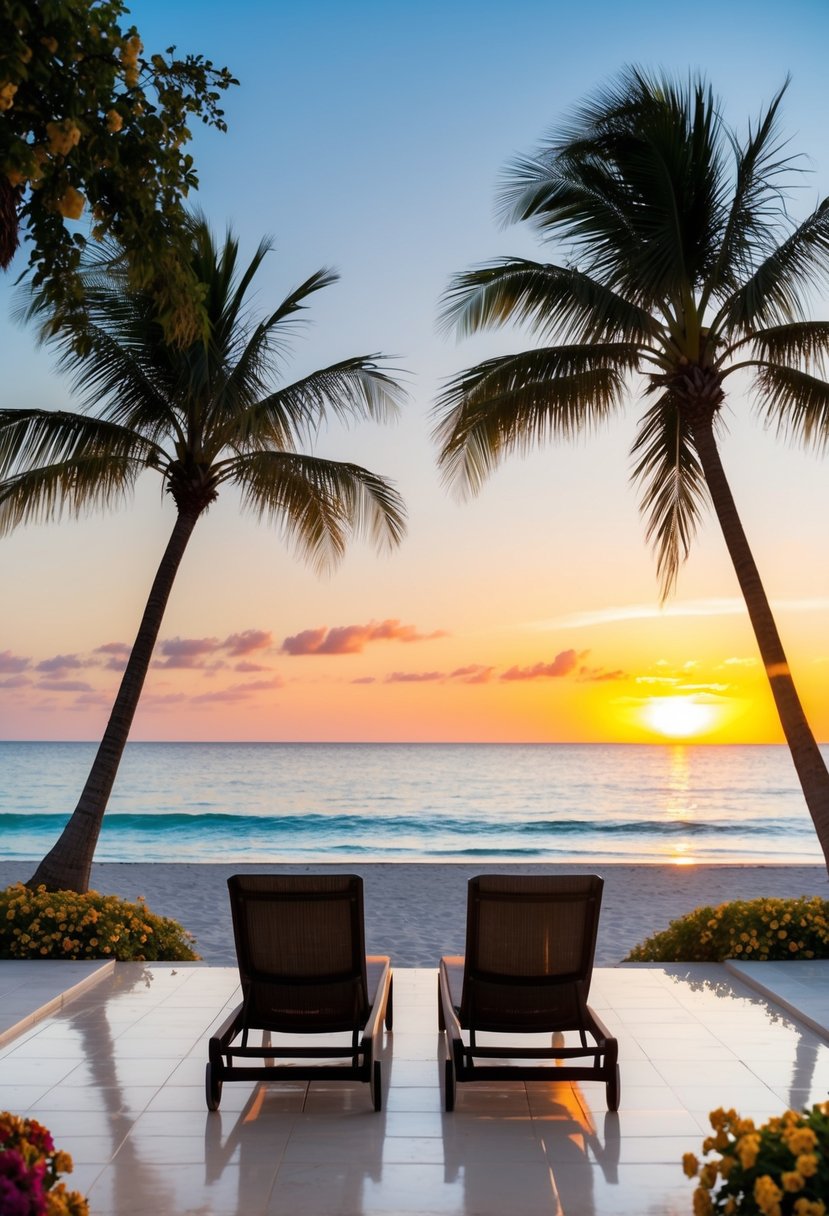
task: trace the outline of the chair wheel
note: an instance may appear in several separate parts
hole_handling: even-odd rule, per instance
[[[206,1066],[205,1077],[205,1090],[207,1107],[209,1111],[214,1111],[218,1110],[221,1098],[222,1088],[222,1080],[215,1075],[216,1071],[213,1066],[212,1062],[208,1062]]]
[[[612,1080],[608,1080],[606,1084],[606,1097],[608,1110],[612,1112],[618,1111],[620,1102],[620,1071],[618,1063],[615,1067],[615,1072]]]

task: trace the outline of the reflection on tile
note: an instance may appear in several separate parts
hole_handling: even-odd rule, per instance
[[[829,1080],[829,1044],[720,966],[636,966],[596,971],[591,1000],[619,1039],[622,1065],[621,1113],[608,1114],[603,1083],[489,1081],[459,1085],[455,1111],[447,1116],[442,1106],[442,1038],[436,1032],[435,971],[398,971],[395,986],[396,1025],[384,1048],[384,1111],[374,1113],[366,1084],[334,1081],[226,1084],[219,1113],[207,1113],[203,1090],[207,1039],[237,996],[239,978],[233,969],[121,963],[89,990],[28,1026],[0,1049],[3,1103],[46,1124],[77,1164],[67,1182],[90,1195],[94,1216],[186,1216],[336,1216],[505,1216],[688,1216],[692,1189],[679,1164],[685,1151],[699,1152],[711,1109],[725,1103],[756,1119],[825,1096]],[[774,981],[789,996],[810,979],[781,972]],[[5,979],[10,1009],[20,996],[20,985]],[[0,967],[0,1015],[5,997]]]

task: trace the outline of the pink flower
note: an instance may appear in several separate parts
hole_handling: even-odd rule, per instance
[[[43,1190],[43,1165],[28,1169],[22,1156],[16,1149],[0,1150],[0,1211],[5,1216],[43,1216],[46,1212],[46,1197]]]

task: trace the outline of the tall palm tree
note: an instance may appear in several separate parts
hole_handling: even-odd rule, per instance
[[[145,469],[159,474],[176,507],[176,520],[153,584],[101,744],[75,810],[57,842],[38,867],[29,884],[85,891],[102,820],[147,672],[173,582],[196,523],[226,484],[237,488],[244,508],[279,525],[285,538],[320,568],[340,556],[351,533],[365,532],[378,545],[395,545],[403,536],[404,504],[387,480],[361,467],[304,454],[299,448],[327,417],[385,419],[395,412],[402,395],[399,385],[377,365],[377,355],[354,357],[319,370],[283,387],[271,388],[274,369],[285,353],[285,340],[311,295],[335,281],[335,273],[323,269],[310,277],[261,320],[249,319],[245,296],[270,247],[263,241],[249,264],[240,270],[238,243],[229,233],[219,249],[204,220],[194,220],[189,255],[205,294],[207,324],[203,339],[183,350],[167,343],[149,297],[128,290],[125,275],[111,269],[91,268],[86,277],[87,321],[66,326],[47,320],[42,333],[59,349],[61,366],[73,374],[75,387],[85,394],[88,413],[9,408],[0,412],[0,534],[24,523],[110,505],[124,498]],[[48,305],[35,295],[28,313],[48,316]]]
[[[447,480],[473,493],[503,456],[547,439],[565,439],[602,422],[632,399],[643,405],[633,450],[633,477],[641,489],[647,536],[655,548],[663,598],[672,590],[704,509],[713,504],[747,607],[781,722],[820,842],[829,866],[829,774],[801,706],[773,617],[723,469],[717,442],[727,377],[749,371],[761,415],[789,437],[819,449],[829,440],[829,385],[823,375],[829,346],[829,323],[807,318],[808,293],[829,280],[829,198],[797,225],[787,221],[784,188],[794,166],[778,134],[778,112],[785,84],[742,140],[726,124],[710,88],[698,77],[683,84],[630,67],[583,107],[531,157],[513,162],[500,195],[505,219],[530,221],[544,238],[562,237],[567,253],[555,264],[507,257],[455,276],[444,298],[444,324],[463,334],[512,321],[524,322],[539,340],[538,348],[481,362],[449,381],[437,405],[439,460]]]

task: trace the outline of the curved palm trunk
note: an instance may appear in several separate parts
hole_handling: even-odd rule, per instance
[[[780,637],[724,471],[714,435],[711,419],[698,418],[691,422],[695,444],[725,541],[743,594],[783,730],[828,869],[829,865],[829,772],[808,723],[793,681]]]
[[[83,893],[88,889],[92,861],[109,798],[143,687],[170,593],[181,561],[199,514],[195,511],[179,514],[154,580],[138,631],[105,732],[77,806],[56,843],[39,865],[27,885],[33,887],[43,884],[50,890],[72,890]]]

